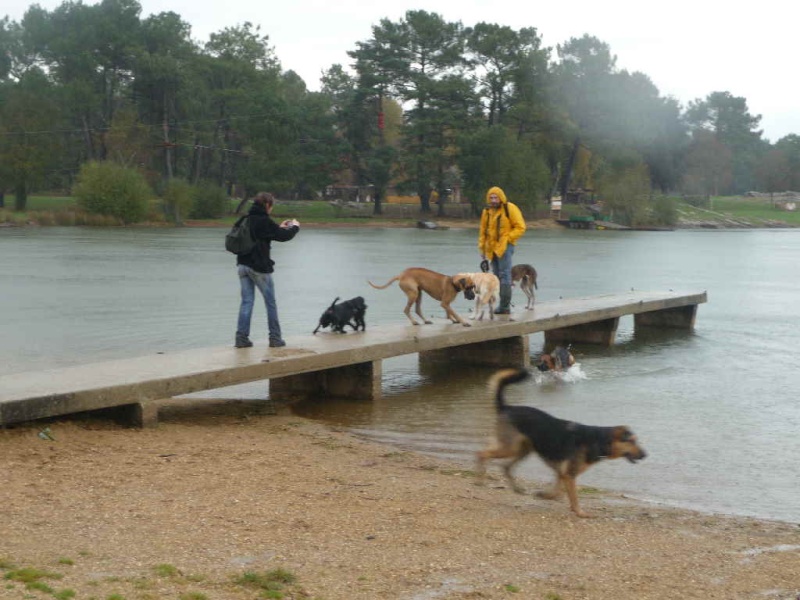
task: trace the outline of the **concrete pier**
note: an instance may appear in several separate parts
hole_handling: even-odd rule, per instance
[[[532,312],[516,308],[512,316],[474,322],[469,328],[442,319],[432,325],[414,326],[408,324],[368,327],[367,331],[343,335],[328,332],[287,338],[286,348],[270,348],[263,342],[245,350],[226,346],[159,354],[51,370],[39,370],[0,377],[0,426],[79,412],[113,408],[123,420],[137,426],[155,426],[158,420],[157,402],[180,395],[261,380],[270,380],[270,396],[285,401],[306,397],[331,397],[378,398],[381,390],[382,359],[418,352],[421,362],[443,360],[456,363],[527,367],[530,363],[529,334],[544,332],[546,344],[573,343],[613,344],[620,316],[634,315],[634,326],[693,329],[698,305],[707,301],[706,293],[632,292],[538,303]],[[398,302],[398,322],[404,321]]]

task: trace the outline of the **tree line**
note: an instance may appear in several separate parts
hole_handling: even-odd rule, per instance
[[[467,26],[423,10],[408,11],[400,20],[382,19],[366,40],[355,41],[349,65],[332,64],[322,76],[320,92],[310,91],[296,72],[283,70],[266,34],[249,22],[214,33],[203,43],[191,39],[191,26],[173,11],[142,18],[137,0],[104,0],[93,6],[67,0],[51,12],[33,4],[20,21],[0,19],[0,189],[14,192],[17,209],[24,210],[28,194],[40,190],[71,190],[83,164],[110,161],[142,173],[155,193],[163,195],[173,181],[241,190],[246,196],[266,188],[284,197],[315,198],[330,185],[369,186],[377,214],[389,188],[419,196],[423,213],[432,210],[432,198],[446,198],[456,188],[480,206],[485,189],[498,184],[524,209],[543,208],[551,196],[589,189],[627,223],[641,222],[655,209],[660,196],[677,193],[698,196],[800,189],[800,137],[792,133],[772,144],[758,130],[761,117],[750,113],[745,99],[720,90],[682,106],[673,97],[662,95],[646,74],[620,69],[609,45],[588,34],[552,48],[543,46],[538,30],[483,23]]]

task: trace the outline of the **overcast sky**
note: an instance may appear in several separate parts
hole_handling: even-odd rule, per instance
[[[191,24],[193,39],[206,42],[210,33],[248,21],[261,26],[261,34],[267,34],[284,69],[297,72],[311,90],[318,90],[320,73],[334,63],[349,66],[347,51],[371,37],[371,28],[384,18],[397,22],[408,10],[423,10],[440,14],[446,21],[459,21],[467,27],[482,21],[515,28],[536,27],[545,45],[553,48],[569,39],[588,33],[609,44],[620,68],[648,74],[663,96],[673,96],[685,106],[691,99],[704,98],[713,91],[726,91],[746,99],[750,114],[762,116],[761,127],[771,143],[790,133],[800,133],[800,76],[795,60],[800,55],[798,37],[800,5],[788,0],[764,0],[748,4],[710,0],[667,0],[659,3],[628,0],[574,0],[570,2],[525,2],[505,0],[428,0],[423,4],[358,0],[292,0],[255,2],[251,0],[140,0],[143,17],[164,11],[174,11]],[[24,0],[4,0],[0,13],[18,21],[32,2]],[[48,11],[61,4],[61,0],[41,0],[39,4]]]

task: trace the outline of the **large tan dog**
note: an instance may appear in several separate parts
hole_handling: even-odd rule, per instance
[[[539,492],[540,498],[555,499],[567,492],[571,510],[579,517],[590,516],[579,507],[576,479],[579,475],[598,462],[604,459],[626,458],[631,464],[645,458],[647,454],[639,444],[636,436],[627,426],[598,427],[562,420],[531,406],[507,405],[504,398],[504,388],[510,384],[522,381],[530,375],[526,370],[506,369],[498,372],[489,379],[489,389],[494,398],[497,416],[495,443],[488,449],[478,452],[476,469],[479,483],[484,479],[487,461],[494,459],[508,459],[503,468],[506,478],[515,492],[524,493],[512,475],[513,467],[531,453],[537,454],[555,472],[556,480],[551,491]]]
[[[368,282],[374,289],[385,289],[395,281],[399,281],[399,286],[407,296],[408,300],[404,312],[413,325],[420,325],[410,314],[411,305],[415,305],[415,312],[427,325],[433,322],[426,319],[421,311],[422,291],[426,293],[436,300],[440,301],[442,307],[451,321],[469,328],[470,324],[466,322],[449,306],[459,293],[463,291],[466,299],[471,300],[475,297],[474,290],[475,286],[470,276],[466,273],[453,276],[444,275],[424,268],[409,268],[382,285],[377,285],[369,281]]]
[[[517,264],[512,267],[511,275],[512,283],[520,282],[520,287],[527,299],[526,309],[533,311],[535,299],[534,289],[538,289],[537,280],[537,273],[534,267],[528,264]]]
[[[471,277],[475,285],[475,306],[470,319],[475,319],[482,320],[487,307],[489,310],[490,319],[494,320],[494,307],[499,298],[499,281],[498,277],[491,273],[476,272],[467,274]]]

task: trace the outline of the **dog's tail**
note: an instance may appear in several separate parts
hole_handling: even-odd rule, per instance
[[[522,279],[529,282],[530,283],[532,283],[534,288],[538,290],[538,285],[536,279],[532,278],[530,275],[526,274],[524,275],[523,275]]]
[[[504,392],[504,388],[510,384],[519,382],[524,380],[530,376],[529,372],[524,369],[504,369],[499,371],[490,377],[488,384],[490,392],[495,400],[495,405],[498,412],[502,411],[505,407]]]
[[[372,281],[367,281],[373,288],[378,289],[384,289],[388,287],[394,282],[400,279],[400,276],[398,275],[389,280],[386,284],[382,285],[377,285],[371,282]]]
[[[336,303],[339,299],[339,297],[336,297],[335,299],[330,306],[330,307],[325,310],[322,317],[321,316],[319,323],[313,332],[314,336],[317,332],[322,326],[322,322],[325,315],[331,311],[332,311]]]

